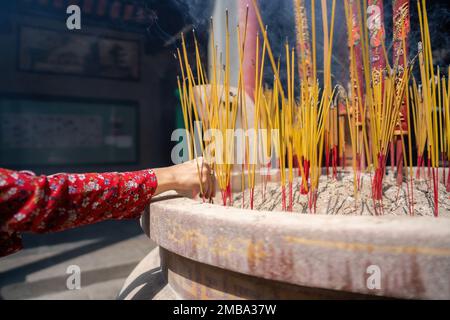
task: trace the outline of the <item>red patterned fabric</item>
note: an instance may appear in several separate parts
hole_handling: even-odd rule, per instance
[[[119,173],[59,174],[48,176],[36,176],[30,172],[18,172],[0,168],[0,256],[14,253],[22,248],[21,233],[25,232],[42,233],[60,231],[109,219],[124,219],[137,218],[149,203],[157,187],[157,179],[153,170],[145,170],[133,172]]]

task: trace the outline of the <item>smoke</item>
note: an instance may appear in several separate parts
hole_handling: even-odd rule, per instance
[[[259,0],[259,5],[264,22],[268,27],[268,34],[275,58],[280,58],[281,66],[285,66],[285,51],[284,44],[288,41],[290,47],[295,47],[296,40],[295,25],[295,16],[292,0]],[[449,32],[450,28],[450,5],[448,1],[427,1],[427,10],[435,64],[445,68],[450,64]],[[347,33],[343,1],[337,0],[336,5],[332,66],[333,82],[344,84],[348,81],[348,60]],[[191,24],[200,33],[207,33],[210,18],[214,5],[214,0],[171,0],[174,5],[185,16],[185,24]],[[318,77],[321,78],[323,59],[323,38],[321,4],[320,0],[315,0],[317,64]],[[410,50],[410,57],[416,56],[417,50],[417,44],[420,40],[420,29],[416,1],[410,0],[411,18],[411,31],[409,40]],[[386,47],[388,51],[388,55],[392,60],[392,1],[384,0],[384,7],[386,38]],[[273,74],[270,65],[267,64],[265,78],[266,83],[273,83]],[[310,33],[311,35],[311,1],[305,1]],[[331,0],[327,0],[328,8],[328,20],[331,21]],[[281,72],[281,78],[285,81],[285,72]]]
[[[172,0],[173,4],[185,15],[186,19],[197,31],[202,32],[206,32],[208,28],[209,24],[209,19],[211,15],[214,5],[214,0]]]
[[[280,59],[281,67],[285,66],[286,60],[285,43],[288,42],[290,48],[296,47],[296,32],[294,7],[292,0],[281,0],[277,1],[259,0],[261,12],[264,22],[268,27],[268,32],[269,38],[275,57]],[[343,83],[347,82],[348,75],[348,62],[347,35],[345,25],[345,15],[342,1],[337,1],[335,15],[334,40],[332,63],[333,81],[337,83]],[[315,13],[316,42],[316,58],[317,70],[319,82],[323,74],[323,53],[324,45],[322,21],[321,1],[316,0],[314,9]],[[307,14],[310,39],[312,38],[312,23],[311,18],[312,14],[311,1],[305,1],[305,9]],[[265,81],[272,82],[272,71],[270,67],[266,69]],[[331,23],[331,1],[327,1],[328,20],[329,28]],[[281,72],[280,77],[283,82],[286,82],[286,72]]]
[[[259,1],[262,18],[268,29],[268,35],[275,59],[279,59],[281,68],[280,75],[280,79],[285,83],[287,82],[286,65],[286,58],[285,43],[288,42],[290,47],[295,47],[295,40],[296,36],[295,29],[295,17],[293,13],[293,4],[291,0],[280,0],[278,1]],[[273,73],[271,65],[267,63],[265,69],[264,80],[270,84],[273,82]]]
[[[435,66],[439,66],[446,69],[450,63],[450,45],[449,41],[450,37],[449,33],[450,27],[450,5],[448,1],[432,0],[434,1],[427,1],[427,11],[433,56],[433,61]],[[416,0],[410,0],[410,25],[411,25],[409,37],[409,54],[410,60],[418,54],[418,44],[421,40],[420,26],[418,14],[417,4]],[[393,63],[392,59],[393,53],[392,48],[393,26],[392,1],[384,1],[384,7],[386,38],[386,47],[391,64]],[[419,74],[419,70],[417,64],[413,70],[414,77],[418,78]]]
[[[259,0],[259,6],[264,23],[268,28],[268,34],[273,53],[275,58],[280,60],[281,69],[280,77],[283,82],[286,82],[286,72],[284,72],[286,61],[285,43],[288,42],[290,48],[296,48],[296,42],[295,19],[293,0]],[[346,38],[345,17],[342,2],[337,0],[336,11],[336,16],[334,38],[336,42],[332,59],[333,76],[337,82],[342,83],[346,81],[348,65],[347,66],[348,52],[346,45]],[[208,33],[209,19],[214,7],[215,0],[172,0],[172,2],[185,17],[185,24],[193,26],[199,35]],[[321,8],[321,1],[317,0],[315,5],[316,25],[317,67],[319,78],[322,71],[323,61],[323,38]],[[269,86],[273,81],[273,70],[267,58],[266,60],[267,65],[265,69],[264,80]],[[310,31],[311,31],[311,1],[305,1]],[[331,20],[331,1],[328,1],[330,5],[328,9],[328,20]],[[207,40],[207,35],[202,37]]]

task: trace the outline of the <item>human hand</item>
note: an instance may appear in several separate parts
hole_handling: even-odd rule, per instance
[[[215,176],[209,165],[205,162],[203,158],[199,156],[199,158],[180,164],[169,167],[156,169],[154,170],[157,178],[158,184],[155,195],[170,190],[174,190],[186,194],[192,193],[193,197],[200,196],[208,199],[215,196]]]

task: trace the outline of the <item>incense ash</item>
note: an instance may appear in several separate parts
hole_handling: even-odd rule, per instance
[[[353,185],[353,177],[349,174],[338,174],[338,179],[333,179],[322,176],[319,183],[317,205],[319,214],[334,215],[367,215],[374,216],[381,210],[375,210],[371,195],[371,188],[372,178],[370,174],[363,174],[361,178],[361,190],[358,198],[354,197],[353,190],[347,186]],[[400,188],[397,183],[397,178],[393,175],[388,175],[384,180],[383,191],[384,195],[382,205],[381,215],[387,215],[406,216],[410,215],[406,191],[406,182]],[[254,209],[262,211],[282,211],[282,192],[279,183],[269,182],[266,186],[260,185],[255,188]],[[414,216],[433,216],[433,192],[430,192],[430,182],[426,180],[414,180]],[[293,187],[293,213],[309,214],[308,201],[308,196],[300,193],[301,182],[296,182]],[[450,198],[442,183],[440,183],[439,201],[441,206],[441,217],[450,219]],[[248,190],[243,198],[243,193],[235,193],[233,197],[233,207],[246,209],[250,209],[250,199]]]

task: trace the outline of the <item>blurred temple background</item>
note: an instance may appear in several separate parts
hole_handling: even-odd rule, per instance
[[[128,171],[170,165],[171,133],[176,127],[180,127],[176,91],[177,62],[174,57],[177,36],[185,27],[192,28],[190,16],[183,3],[175,1],[63,0],[6,0],[0,2],[0,167],[21,170],[31,170],[36,173]],[[125,278],[154,245],[142,232],[138,221],[111,221],[51,235],[24,235],[25,250],[11,256],[0,259],[0,299],[64,298],[115,298]],[[69,265],[78,265],[82,270],[81,290],[69,291],[66,287],[66,270]],[[81,9],[81,30],[68,30],[66,9],[71,4],[77,4]]]

